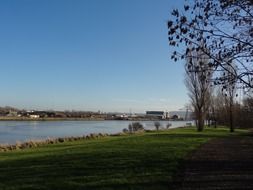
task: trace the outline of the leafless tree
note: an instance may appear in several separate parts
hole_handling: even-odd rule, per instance
[[[172,11],[172,16],[168,22],[168,34],[169,44],[175,48],[175,50],[171,57],[175,61],[186,58],[189,51],[194,50],[203,52],[210,59],[209,68],[216,72],[230,72],[231,75],[234,75],[234,79],[238,82],[245,88],[252,89],[253,87],[253,0],[190,0],[185,3],[183,11],[176,9]],[[213,78],[214,84],[226,85],[223,77],[216,77],[220,74],[215,74]],[[238,72],[234,72],[232,67],[228,67],[232,61],[238,69]],[[204,46],[200,43],[200,42],[204,42]]]
[[[248,97],[244,99],[243,102],[242,106],[239,108],[241,108],[239,114],[238,120],[237,120],[240,127],[251,128],[253,127],[253,99],[252,97]]]
[[[228,116],[226,106],[226,98],[222,92],[222,90],[220,86],[218,86],[215,91],[215,95],[213,97],[212,106],[213,104],[215,115],[216,123],[220,125],[227,125],[228,123]]]
[[[208,61],[208,57],[204,54],[199,51],[189,51],[187,55],[186,63],[185,68],[186,73],[185,80],[185,84],[188,90],[188,94],[192,104],[193,108],[194,106],[194,110],[196,121],[197,131],[203,131],[204,127],[204,123],[206,118],[206,114],[209,108],[210,103],[211,87],[211,83],[210,79],[212,76],[212,72],[209,71]]]
[[[237,71],[236,67],[233,63],[229,63],[231,64],[226,65],[226,70],[223,75],[222,77],[223,77],[226,85],[223,86],[222,89],[223,92],[226,98],[225,97],[226,102],[226,106],[229,118],[229,122],[230,132],[234,132],[234,113],[235,111],[234,106],[235,102],[234,100],[237,95],[236,92],[236,80],[235,76],[237,75]]]
[[[160,122],[156,121],[155,123],[154,121],[154,124],[156,128],[157,132],[158,131],[161,125]]]

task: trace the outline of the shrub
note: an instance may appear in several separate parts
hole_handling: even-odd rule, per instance
[[[60,143],[64,142],[64,138],[58,138],[58,140]]]
[[[155,123],[154,121],[154,124],[156,128],[157,132],[158,131],[160,126],[161,126],[160,122],[156,121]]]
[[[173,124],[169,123],[166,125],[167,130],[168,128],[169,130],[169,127]]]
[[[128,126],[128,130],[131,134],[133,132],[133,128],[132,124],[129,124]]]
[[[144,129],[143,125],[139,122],[134,122],[130,124],[129,124],[128,128],[130,133],[144,130]]]
[[[123,133],[128,133],[130,131],[128,129],[124,128],[123,131]]]

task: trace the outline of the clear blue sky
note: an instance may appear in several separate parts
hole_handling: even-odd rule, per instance
[[[8,105],[20,108],[37,109],[111,111],[140,112],[147,110],[173,110],[181,108],[188,102],[187,93],[183,81],[183,64],[172,62],[169,57],[170,48],[167,41],[167,31],[166,22],[169,18],[170,11],[174,8],[182,5],[183,0],[172,1],[168,0],[1,0],[0,5],[0,62],[1,66],[0,73],[0,106]]]

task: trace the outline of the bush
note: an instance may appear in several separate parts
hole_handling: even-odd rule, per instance
[[[123,133],[128,133],[130,131],[128,129],[124,128],[123,131]]]
[[[129,124],[128,128],[130,133],[144,130],[144,128],[142,124],[138,122],[134,122],[130,124]]]
[[[133,128],[132,124],[129,124],[128,126],[128,130],[131,134],[133,132]]]
[[[158,131],[160,126],[161,126],[160,122],[156,121],[158,122],[154,122],[154,124],[156,128],[157,132]]]
[[[169,127],[173,124],[169,123],[166,125],[167,130],[168,128],[169,130]]]

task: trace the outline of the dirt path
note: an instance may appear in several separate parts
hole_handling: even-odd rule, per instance
[[[171,189],[186,190],[194,190],[198,189],[205,190],[219,190],[217,189],[228,190],[236,189],[240,190],[245,189],[249,189],[253,190],[253,136],[244,136],[242,137],[233,137],[221,139],[215,139],[204,145],[197,150],[184,162],[183,167],[179,175],[176,179],[175,183]]]

